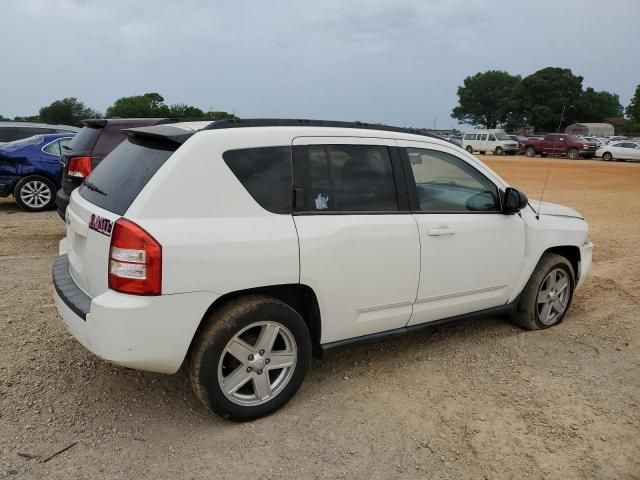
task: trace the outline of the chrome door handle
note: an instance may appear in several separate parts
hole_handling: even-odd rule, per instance
[[[457,232],[453,229],[447,226],[440,226],[439,228],[435,228],[427,230],[427,235],[430,236],[454,235]]]

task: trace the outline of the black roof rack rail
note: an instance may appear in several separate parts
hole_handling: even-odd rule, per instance
[[[440,136],[415,128],[405,128],[379,124],[359,122],[298,119],[229,119],[214,121],[202,130],[213,130],[231,128],[256,127],[331,127],[386,131],[400,133],[405,133],[424,136],[433,138],[442,139]]]

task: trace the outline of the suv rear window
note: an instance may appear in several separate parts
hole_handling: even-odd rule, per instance
[[[128,139],[122,143],[115,149],[97,166],[83,183],[79,190],[80,195],[90,202],[100,207],[117,214],[123,215],[147,183],[174,152],[179,145],[165,142],[154,142],[147,140],[141,142],[134,139]]]
[[[266,147],[231,150],[223,153],[223,160],[257,203],[270,212],[284,214],[291,213],[292,194],[291,149],[288,145],[280,147]]]
[[[67,148],[73,151],[77,151],[92,150],[98,139],[103,128],[95,128],[84,126],[73,138]]]

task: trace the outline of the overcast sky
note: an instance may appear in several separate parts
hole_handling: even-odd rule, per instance
[[[567,67],[585,78],[582,85],[617,93],[626,107],[640,79],[640,0],[541,0],[531,1],[485,0],[368,0],[267,1],[223,0],[0,0],[0,41],[2,56],[0,75],[0,114],[8,117],[36,114],[39,108],[59,98],[74,96],[102,112],[118,97],[153,92],[162,93],[167,103],[187,103],[207,109],[234,111],[241,117],[293,117],[367,121],[409,126],[448,128],[457,124],[449,115],[457,102],[456,90],[466,76],[493,68],[525,76],[547,66]]]

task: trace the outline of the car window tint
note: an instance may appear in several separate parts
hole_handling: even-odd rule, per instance
[[[12,135],[12,131],[13,127],[0,127],[0,142],[7,142],[11,141]]]
[[[420,210],[426,212],[462,212],[499,211],[499,205],[497,187],[473,167],[463,160],[453,155],[435,150],[412,148],[407,148],[406,151],[409,158],[416,186]]]
[[[489,134],[489,141],[496,141],[496,139],[495,135],[491,134],[490,136]]]
[[[364,212],[397,211],[398,207],[396,188],[389,151],[386,146],[355,145],[327,145],[323,146],[309,146],[307,152],[307,161],[308,183],[306,204],[311,211],[337,211]]]
[[[257,203],[270,212],[283,214],[291,213],[292,193],[291,148],[287,146],[279,146],[277,147],[266,147],[231,150],[223,153],[223,159],[234,174]]]
[[[35,127],[16,127],[13,133],[11,141],[24,139],[32,136],[39,135],[46,133],[46,129]]]
[[[102,131],[102,128],[96,128],[85,126],[74,136],[72,140],[69,144],[69,149],[75,151],[79,151],[92,150],[99,136]]]
[[[61,153],[60,148],[60,141],[58,140],[46,145],[43,149],[43,151],[56,156],[60,156]]]
[[[100,159],[105,157],[123,141],[125,140],[126,136],[121,130],[126,126],[117,125],[119,126],[108,125],[101,130],[101,134],[97,140],[93,149],[92,155]]]
[[[124,214],[142,190],[159,169],[169,158],[177,148],[177,144],[150,140],[140,141],[131,139],[122,143],[105,158],[91,173],[79,188],[80,195],[90,202],[104,209],[120,215]]]

